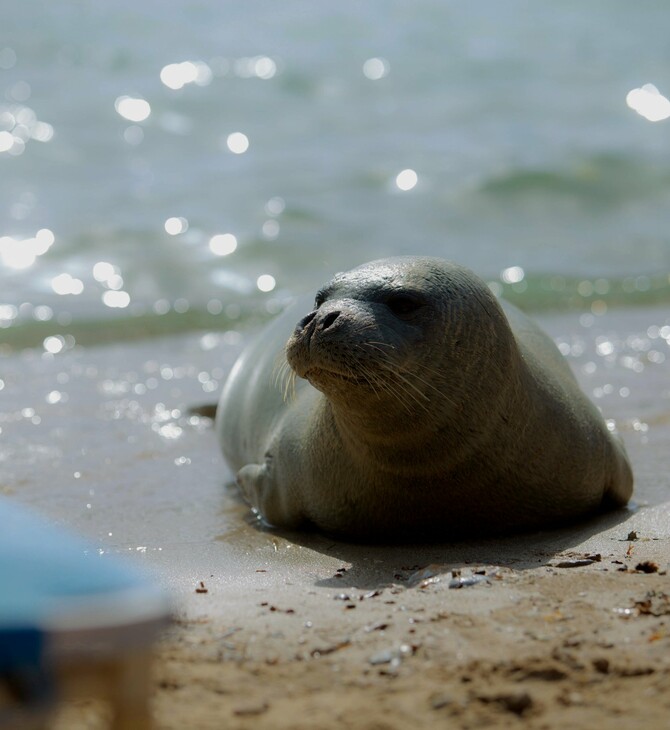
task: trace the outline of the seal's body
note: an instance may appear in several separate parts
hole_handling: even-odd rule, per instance
[[[624,505],[632,492],[632,473],[622,444],[608,429],[600,413],[580,390],[570,368],[550,338],[517,309],[496,299],[485,283],[467,269],[436,258],[402,257],[372,262],[336,277],[318,294],[312,310],[295,325],[295,307],[286,312],[243,352],[228,378],[219,404],[216,427],[225,456],[245,497],[269,524],[293,529],[310,523],[323,530],[355,538],[395,540],[417,537],[441,539],[554,525],[592,513],[604,505]],[[283,355],[299,378],[288,396],[276,379]]]

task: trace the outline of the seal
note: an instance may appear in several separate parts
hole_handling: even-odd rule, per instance
[[[226,460],[235,472],[243,497],[269,525],[291,529],[312,525],[325,532],[362,540],[450,539],[552,526],[575,520],[607,507],[624,506],[632,492],[633,476],[623,445],[579,387],[570,367],[549,336],[517,309],[494,296],[484,281],[467,269],[439,258],[399,257],[374,261],[334,277],[317,295],[314,305],[303,305],[306,313],[295,326],[295,308],[286,312],[242,352],[224,387],[217,412],[216,429]],[[289,371],[281,388],[282,369]]]

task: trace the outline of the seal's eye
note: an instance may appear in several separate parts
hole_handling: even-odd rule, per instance
[[[326,299],[326,292],[323,290],[321,290],[317,292],[314,303],[315,309],[317,309],[323,304]]]
[[[387,306],[393,314],[400,318],[406,318],[413,314],[424,305],[424,301],[419,297],[415,295],[406,293],[400,293],[390,296],[385,302]]]

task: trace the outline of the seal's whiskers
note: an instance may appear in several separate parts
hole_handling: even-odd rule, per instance
[[[367,352],[374,351],[379,354],[378,362],[382,365],[385,371],[397,378],[400,382],[395,381],[388,378],[383,378],[377,373],[365,368],[367,376],[373,376],[376,384],[399,402],[409,413],[413,402],[424,410],[429,411],[427,404],[419,399],[410,389],[414,390],[425,401],[429,401],[428,397],[407,378],[398,371],[397,364],[390,359],[387,353],[383,351],[375,344],[369,342],[357,345],[357,347]],[[364,376],[369,383],[369,377]]]
[[[283,352],[279,354],[275,363],[272,377],[273,387],[280,389],[282,393],[282,399],[286,402],[292,399],[295,395],[295,380],[296,376],[285,357]]]

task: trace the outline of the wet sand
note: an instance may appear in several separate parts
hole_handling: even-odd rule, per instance
[[[2,357],[0,490],[88,536],[99,550],[92,560],[119,554],[157,575],[174,595],[176,621],[158,648],[155,672],[155,712],[158,728],[293,728],[514,727],[522,720],[527,727],[667,727],[670,705],[670,469],[670,347],[656,331],[669,324],[665,310],[627,310],[580,323],[578,315],[545,316],[541,321],[566,351],[584,387],[621,430],[634,465],[637,484],[633,507],[571,528],[494,540],[426,546],[356,546],[312,534],[286,535],[260,529],[236,496],[207,419],[188,415],[188,407],[212,401],[241,344],[234,336],[206,334],[68,351],[52,356],[30,351]],[[86,727],[91,708],[68,709],[58,727]]]

